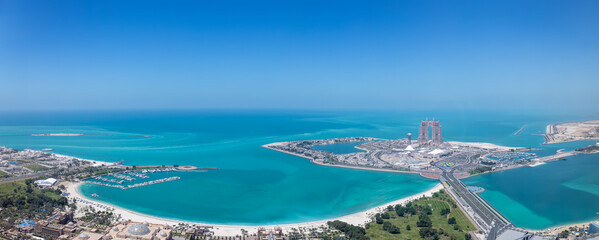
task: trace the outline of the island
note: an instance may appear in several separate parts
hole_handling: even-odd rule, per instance
[[[551,144],[567,142],[586,140],[599,140],[599,120],[588,120],[590,121],[568,122],[549,125],[546,127],[545,140],[545,144]]]

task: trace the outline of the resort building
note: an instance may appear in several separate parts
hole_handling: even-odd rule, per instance
[[[277,227],[273,229],[266,229],[262,227],[260,227],[257,234],[259,240],[282,240],[284,236],[281,228],[279,227]]]
[[[170,240],[172,237],[172,228],[167,225],[154,224],[150,224],[146,222],[141,223],[139,222],[133,222],[125,221],[116,225],[109,230],[102,238],[102,240]]]
[[[85,231],[87,232],[83,232],[76,237],[75,240],[100,240],[104,237],[103,236],[102,234],[89,232]]]
[[[63,235],[64,231],[64,227],[60,225],[48,222],[49,221],[43,220],[39,220],[41,221],[36,222],[34,227],[34,231],[36,234],[41,236],[45,238],[53,238],[51,239],[57,238],[62,235]]]
[[[596,222],[592,222],[589,224],[589,228],[588,231],[589,235],[591,234],[595,234],[599,233],[599,224],[595,223]]]
[[[33,227],[33,231],[37,235],[42,236],[48,238],[56,238],[63,235],[69,235],[75,232],[77,227],[72,221],[73,219],[73,212],[69,212],[61,211],[55,208],[53,215],[44,220],[40,220],[35,223]]]
[[[435,121],[435,119],[429,121],[428,118],[424,121],[422,121],[420,126],[419,127],[419,132],[418,143],[423,144],[428,143],[429,141],[429,127],[432,127],[432,143],[435,144],[441,144],[443,143],[442,132],[442,128],[439,121]]]

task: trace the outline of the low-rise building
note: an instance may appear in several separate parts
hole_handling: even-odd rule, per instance
[[[34,183],[40,187],[50,187],[57,183],[57,179],[53,178],[49,178],[44,180],[38,180]]]
[[[169,225],[152,224],[145,222],[142,223],[138,222],[134,222],[124,221],[112,227],[107,234],[102,237],[102,240],[166,240],[170,240],[172,237],[172,229]]]
[[[37,222],[36,221],[34,228],[34,232],[38,235],[47,238],[55,239],[64,234],[63,233],[64,227],[60,225],[56,224],[50,223],[46,220],[41,220]]]
[[[273,229],[266,229],[261,227],[261,228],[258,229],[258,234],[257,232],[258,238],[258,239],[263,240],[282,240],[284,236],[281,228],[279,227],[277,227]]]

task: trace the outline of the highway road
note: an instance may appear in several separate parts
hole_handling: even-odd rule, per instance
[[[457,194],[457,203],[461,205],[465,209],[471,210],[476,215],[474,218],[480,226],[486,228],[485,230],[488,236],[487,239],[495,239],[495,237],[500,231],[513,226],[510,222],[493,209],[485,202],[473,193],[469,191],[463,183],[454,176],[454,172],[462,166],[472,163],[471,157],[474,155],[467,155],[465,160],[466,161],[461,161],[452,168],[440,167],[442,171],[441,175],[449,186],[452,191]]]
[[[24,175],[5,178],[0,179],[0,183],[10,182],[22,180],[31,178],[35,178],[46,175],[50,175],[56,171],[53,170],[45,170],[47,171],[36,172]]]

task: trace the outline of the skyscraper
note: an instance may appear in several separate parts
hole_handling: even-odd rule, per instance
[[[432,143],[435,144],[441,144],[443,143],[442,132],[442,128],[439,121],[435,121],[435,119],[431,120],[430,121],[428,118],[424,121],[422,121],[420,126],[419,127],[419,132],[418,143],[428,143],[429,139],[429,127],[432,127]]]

